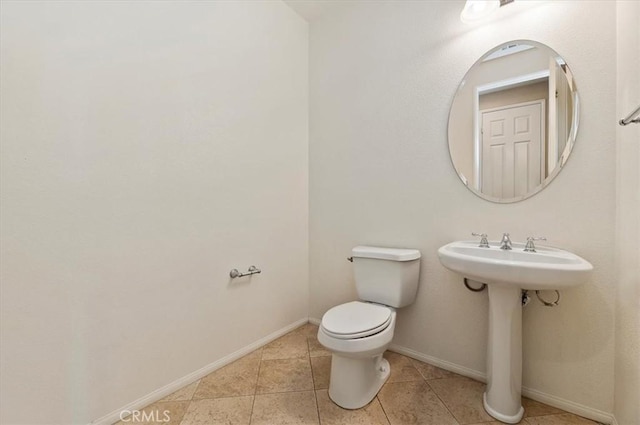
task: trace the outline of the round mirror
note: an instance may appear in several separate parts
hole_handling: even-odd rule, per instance
[[[575,142],[579,115],[578,94],[572,74],[564,60],[554,50],[543,44],[527,40],[518,40],[503,44],[491,50],[479,59],[467,73],[458,88],[450,110],[448,129],[449,150],[453,164],[462,182],[477,195],[492,202],[507,203],[523,200],[537,193],[550,183],[563,167]]]

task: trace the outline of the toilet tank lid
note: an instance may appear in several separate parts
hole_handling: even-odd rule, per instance
[[[381,259],[395,261],[409,261],[419,259],[421,255],[420,251],[415,249],[409,249],[391,248],[367,246],[357,246],[352,249],[352,257],[364,258]]]

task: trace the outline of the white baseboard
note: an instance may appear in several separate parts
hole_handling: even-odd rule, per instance
[[[616,424],[615,418],[612,413],[609,413],[596,409],[568,400],[544,393],[534,389],[523,387],[522,390],[522,394],[527,397],[540,402],[566,411],[604,424]]]
[[[540,402],[592,420],[607,424],[617,425],[617,423],[613,414],[596,409],[568,400],[544,393],[534,389],[523,387],[522,394],[527,397]],[[389,348],[389,350],[458,374],[469,377],[482,382],[486,382],[486,373],[468,368],[440,359],[436,358],[396,344],[392,344]]]
[[[218,369],[231,363],[265,345],[283,335],[309,322],[309,318],[304,318],[270,334],[263,338],[199,369],[148,394],[124,406],[113,411],[102,417],[91,422],[89,425],[111,425],[121,420],[120,415],[122,411],[129,411],[140,410],[145,407],[194,382]]]
[[[311,318],[311,317],[307,320],[312,324],[318,326],[321,324],[321,319]]]

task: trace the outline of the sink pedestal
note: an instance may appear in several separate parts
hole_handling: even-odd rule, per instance
[[[494,242],[478,246],[478,241],[459,241],[450,243],[439,248],[438,253],[441,263],[447,268],[467,278],[487,284],[489,296],[489,323],[487,365],[487,389],[483,398],[484,408],[491,416],[505,423],[518,423],[525,412],[521,404],[522,360],[522,289],[533,290],[559,290],[579,285],[585,282],[594,268],[589,262],[571,252],[549,247],[537,247],[537,251],[525,250],[525,244],[512,243],[512,250],[503,250],[500,243]]]
[[[516,285],[507,286],[498,284],[492,284],[488,286],[489,296],[489,324],[487,356],[487,389],[483,398],[484,409],[493,417],[503,422],[516,424],[522,419],[524,412],[521,402],[522,360],[522,310],[521,289]]]

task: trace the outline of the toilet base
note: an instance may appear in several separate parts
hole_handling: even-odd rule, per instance
[[[387,360],[381,354],[370,357],[346,357],[333,352],[329,390],[329,397],[338,405],[346,409],[358,409],[372,401],[388,378],[390,374],[390,366]]]

